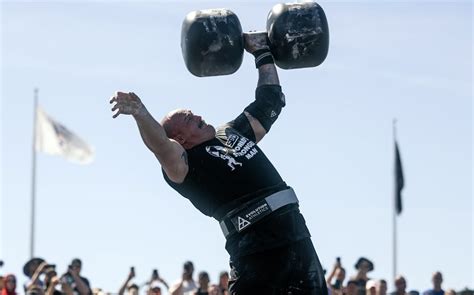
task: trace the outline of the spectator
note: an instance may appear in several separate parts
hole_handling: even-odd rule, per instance
[[[446,295],[456,295],[456,291],[452,289],[447,289],[445,292]]]
[[[136,284],[132,284],[127,287],[127,289],[128,293],[126,294],[131,295],[138,295],[139,293],[139,286]]]
[[[43,288],[44,284],[39,278],[40,275],[44,269],[48,264],[46,263],[44,259],[36,257],[32,258],[28,261],[27,261],[23,267],[23,273],[27,276],[29,280],[23,285],[24,289],[25,293],[26,293],[28,289],[34,285]]]
[[[395,285],[396,291],[391,294],[393,295],[408,295],[406,292],[407,283],[404,277],[400,275],[398,275],[395,279]]]
[[[227,271],[222,271],[219,275],[219,283],[217,286],[217,295],[228,295],[228,289],[229,275]]]
[[[377,282],[376,288],[377,292],[377,295],[387,295],[387,282],[385,280],[381,279]]]
[[[375,280],[368,280],[366,284],[366,295],[376,295],[377,291],[376,290],[376,286],[377,284]]]
[[[138,291],[139,289],[137,285],[133,285],[137,287],[135,291],[135,288],[129,288],[132,286],[129,286],[130,281],[135,277],[135,272],[134,267],[131,267],[128,275],[127,278],[119,290],[118,295],[123,295],[126,289],[127,289],[128,293],[128,295],[138,295]]]
[[[89,281],[87,278],[80,276],[80,274],[82,267],[82,262],[80,259],[76,258],[72,260],[72,261],[65,276],[69,276],[72,278],[73,284],[71,284],[73,291],[78,293],[81,295],[92,295],[92,291],[91,290]]]
[[[188,261],[184,263],[183,268],[183,272],[181,280],[179,280],[173,284],[173,285],[170,289],[170,294],[173,295],[191,295],[197,288],[197,286],[193,278],[194,267],[192,261]]]
[[[345,278],[345,270],[342,266],[340,260],[340,258],[338,257],[330,274],[327,278],[327,284],[328,288],[330,288],[331,293],[337,293],[341,290],[343,286],[343,282]],[[335,281],[333,285],[332,281],[335,277]]]
[[[51,295],[59,295],[64,294],[58,290],[56,290],[56,286],[59,285],[60,282],[57,276],[57,273],[55,269],[55,265],[49,265],[45,268],[44,273],[45,276],[44,279],[46,294]]]
[[[157,281],[153,282],[148,286],[150,286],[147,293],[149,295],[161,295],[161,289],[157,282],[155,282]]]
[[[410,295],[420,295],[420,292],[416,290],[411,290],[407,293]]]
[[[1,295],[16,295],[16,277],[12,274],[8,274],[4,279],[4,286],[2,290],[1,291]]]
[[[169,290],[169,286],[165,280],[159,276],[158,270],[156,269],[155,268],[152,272],[152,274],[149,282],[148,283],[149,287],[150,286],[153,284],[157,286],[159,286],[159,284],[161,284],[165,286],[167,290]],[[160,291],[161,293],[161,288]]]
[[[209,283],[210,281],[208,273],[204,271],[203,271],[199,273],[198,278],[198,283],[199,285],[197,289],[193,294],[196,295],[209,295]]]
[[[358,282],[354,280],[349,280],[346,287],[343,290],[343,294],[348,295],[357,295],[358,293]]]
[[[444,295],[445,292],[444,291],[441,286],[443,281],[443,279],[442,274],[438,271],[432,275],[432,277],[433,289],[430,289],[424,292],[423,295]]]
[[[356,271],[357,269],[357,274],[350,279],[357,282],[358,292],[359,295],[365,295],[366,293],[366,284],[369,279],[367,275],[367,273],[373,270],[374,266],[372,262],[368,259],[364,257],[360,257],[355,265]]]

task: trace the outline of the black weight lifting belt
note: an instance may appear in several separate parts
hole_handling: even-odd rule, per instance
[[[252,200],[232,210],[225,215],[220,222],[221,228],[226,238],[237,232],[241,232],[278,209],[290,204],[298,204],[298,199],[293,189],[289,188],[275,193],[262,199],[256,200]]]

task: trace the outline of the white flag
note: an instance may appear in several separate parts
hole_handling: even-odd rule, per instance
[[[63,125],[50,117],[39,107],[37,109],[36,132],[36,143],[35,141],[36,150],[53,155],[59,155],[64,157],[68,160],[80,164],[87,164],[92,162],[94,153],[92,148],[80,138]]]

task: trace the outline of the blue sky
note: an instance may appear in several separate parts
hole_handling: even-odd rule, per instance
[[[21,266],[28,259],[33,89],[39,87],[40,104],[46,112],[75,132],[95,148],[95,162],[88,166],[72,165],[61,158],[37,154],[37,254],[58,265],[62,272],[74,256],[84,259],[83,274],[91,279],[93,286],[116,292],[133,264],[137,271],[137,282],[145,281],[156,267],[167,281],[178,279],[183,261],[193,259],[197,271],[207,270],[215,283],[219,271],[227,269],[228,256],[224,249],[224,239],[216,222],[202,215],[164,183],[158,163],[142,143],[133,120],[124,116],[112,121],[108,99],[116,90],[135,91],[158,120],[171,109],[187,107],[215,125],[231,120],[252,100],[257,78],[252,58],[246,54],[242,67],[234,75],[199,79],[187,72],[181,55],[180,42],[181,23],[188,12],[199,9],[225,7],[238,14],[244,30],[263,29],[268,11],[275,3],[270,1],[180,2],[23,2],[3,1],[1,5],[1,198],[0,257],[6,264],[0,273],[13,272],[21,276]],[[367,256],[376,263],[372,277],[389,279],[389,290],[393,290],[391,254],[393,163],[392,118],[398,118],[398,138],[405,172],[404,211],[398,220],[399,234],[399,272],[407,277],[408,289],[424,290],[430,286],[431,273],[439,269],[445,276],[444,288],[473,287],[472,114],[472,2],[342,2],[322,1],[330,26],[330,49],[326,61],[317,68],[278,72],[288,103],[277,123],[260,145],[284,178],[296,191],[317,251],[324,266],[329,269],[338,255],[350,276],[355,272],[353,265],[359,256]]]

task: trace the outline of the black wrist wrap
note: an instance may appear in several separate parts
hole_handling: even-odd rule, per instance
[[[271,52],[270,49],[266,48],[267,49],[261,49],[257,50],[252,53],[253,54],[255,58],[255,62],[256,68],[258,68],[263,65],[266,64],[273,64],[274,62],[274,60]]]
[[[282,109],[285,105],[285,97],[281,90],[281,86],[277,85],[262,85],[256,88],[256,100],[244,109],[258,120],[267,132],[269,131],[272,125],[277,119]]]

